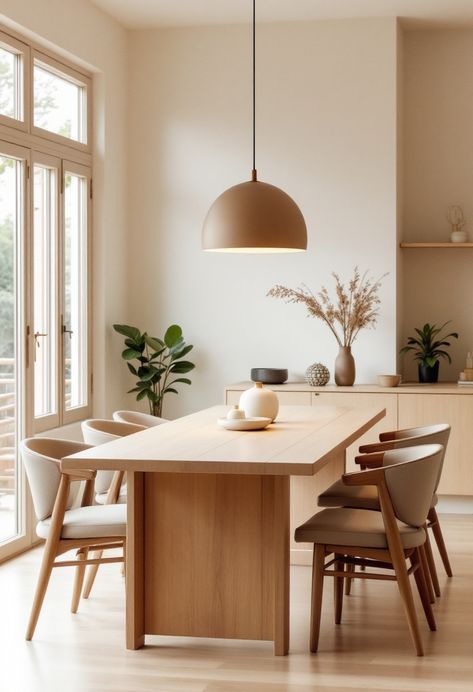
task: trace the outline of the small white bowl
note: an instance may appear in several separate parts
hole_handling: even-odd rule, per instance
[[[381,387],[396,387],[400,384],[401,380],[401,375],[398,374],[394,375],[378,375],[378,385]]]

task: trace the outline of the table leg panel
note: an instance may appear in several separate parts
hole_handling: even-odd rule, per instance
[[[282,480],[274,477],[242,475],[145,473],[145,531],[144,572],[145,630],[147,634],[159,634],[272,640],[275,632],[275,567],[289,569],[288,552],[284,557],[284,541],[288,543],[289,505],[288,478],[281,482],[287,486],[287,501],[275,485]],[[287,528],[284,540],[279,534],[281,513],[286,514]]]

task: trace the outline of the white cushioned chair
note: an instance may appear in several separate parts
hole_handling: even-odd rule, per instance
[[[382,454],[389,450],[409,447],[426,444],[441,444],[446,451],[451,428],[447,423],[388,432],[380,434],[380,442],[361,446],[359,450],[362,454],[356,457],[355,462],[362,468],[375,468],[381,465]],[[352,487],[344,485],[343,480],[339,479],[318,497],[318,505],[322,507],[346,507],[379,511],[380,507],[376,488],[371,486]],[[435,508],[438,502],[438,495],[434,491],[428,515],[427,526],[432,529],[447,575],[451,578],[452,572],[437,513]],[[428,582],[432,603],[434,600],[433,593],[440,597],[440,587],[429,538],[427,535],[426,551],[429,567],[429,578]],[[350,592],[350,579],[346,581],[346,594]],[[440,480],[441,468],[439,474],[438,481]]]
[[[84,442],[91,446],[95,446],[107,443],[125,436],[145,430],[145,426],[141,425],[104,419],[89,419],[82,422],[81,426]],[[118,473],[114,471],[98,471],[96,475],[95,486],[96,493],[95,500],[98,504],[112,504],[117,503],[121,504],[126,503],[126,485],[119,485],[116,489]],[[110,490],[114,491],[111,498],[109,496]],[[123,473],[121,473],[119,478],[123,478]]]
[[[333,576],[335,580],[335,621],[338,625],[341,621],[343,597],[343,582],[346,575],[345,565],[393,568],[417,655],[423,656],[423,648],[409,578],[409,574],[414,574],[425,614],[431,631],[436,629],[426,582],[427,564],[423,548],[426,538],[425,523],[442,465],[444,452],[443,445],[433,444],[383,452],[380,467],[343,475],[343,483],[350,487],[373,486],[377,489],[380,512],[340,507],[323,509],[295,530],[296,542],[312,542],[314,546],[310,650],[316,653],[318,646],[324,576]],[[367,579],[392,579],[392,575],[376,572],[352,572],[353,577]],[[326,557],[333,554],[333,558],[326,564]],[[406,560],[410,560],[410,568],[406,564]]]
[[[82,434],[85,442],[92,446],[104,444],[118,439],[125,436],[146,430],[145,426],[131,423],[104,419],[89,419],[81,422]],[[126,505],[127,494],[126,485],[123,481],[124,471],[97,471],[95,481],[95,502],[100,505]],[[90,566],[82,595],[86,600],[90,595],[99,567],[98,563]],[[93,557],[99,560],[102,556],[99,551]]]
[[[88,559],[89,548],[103,550],[121,547],[124,552],[126,531],[126,507],[117,505],[103,506],[91,506],[93,499],[95,472],[84,470],[61,472],[60,459],[88,448],[90,445],[69,441],[38,437],[24,440],[20,444],[20,450],[31,491],[36,515],[38,519],[37,534],[46,541],[37,587],[26,635],[27,640],[32,640],[53,567],[61,566],[76,566],[76,574],[71,607],[71,612],[77,612],[85,572],[86,564],[97,564]],[[77,559],[56,562],[56,557],[72,549],[77,549]],[[80,486],[85,481],[80,507],[73,508]],[[123,562],[123,556],[99,559],[99,563],[112,562]]]
[[[163,418],[140,412],[121,410],[119,411],[115,411],[112,416],[114,421],[129,423],[140,425],[147,427],[154,427],[169,422],[167,419]]]

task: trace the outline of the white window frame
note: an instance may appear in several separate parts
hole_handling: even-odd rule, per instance
[[[31,73],[30,64],[31,66],[30,48],[27,44],[8,34],[0,28],[0,47],[4,48],[20,56],[21,56],[21,82],[20,86],[22,97],[22,119],[12,118],[0,113],[0,124],[22,131],[29,131],[30,94],[31,93],[30,78]]]
[[[21,437],[26,437],[90,417],[93,409],[92,375],[92,336],[93,314],[92,285],[92,205],[91,201],[92,181],[92,76],[84,70],[14,31],[0,25],[0,44],[6,48],[22,55],[23,79],[23,121],[0,115],[0,149],[7,155],[24,160],[24,216],[25,220],[23,258],[25,274],[22,316],[25,340],[22,344],[22,370],[24,374],[22,385],[23,401]],[[57,332],[58,340],[58,356],[57,379],[58,414],[34,418],[34,358],[32,278],[33,260],[33,164],[58,167],[58,243],[57,247],[58,267]],[[87,177],[88,192],[87,199],[87,224],[88,262],[87,277],[88,327],[87,405],[66,411],[64,404],[64,369],[63,336],[61,332],[61,317],[63,305],[63,287],[64,177],[65,171]],[[87,144],[81,143],[34,126],[33,121],[33,67],[35,58],[86,87],[86,116]],[[20,464],[18,471],[24,491],[19,497],[21,517],[20,524],[22,531],[16,537],[0,546],[0,561],[23,551],[36,542],[34,512],[23,469]]]
[[[92,90],[90,77],[58,60],[51,57],[47,54],[34,49],[32,51],[32,58],[30,86],[31,91],[30,96],[31,103],[30,116],[30,130],[32,134],[59,144],[86,152],[91,151],[91,133],[92,129],[91,116],[91,109],[89,105]],[[34,125],[34,67],[36,63],[42,64],[53,73],[60,77],[65,76],[73,83],[85,89],[86,108],[85,119],[86,139],[85,143],[60,135]]]

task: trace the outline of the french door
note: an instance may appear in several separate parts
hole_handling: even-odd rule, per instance
[[[18,455],[18,442],[27,433],[25,412],[28,350],[26,327],[28,308],[27,278],[29,267],[27,228],[29,215],[29,203],[27,177],[30,160],[29,150],[7,143],[0,143],[0,557],[25,547],[31,542],[28,504],[26,500],[25,481]]]
[[[25,548],[34,540],[32,513],[18,451],[19,441],[24,437],[47,431],[89,416],[91,411],[89,266],[90,262],[90,168],[47,154],[0,142],[0,559]]]

